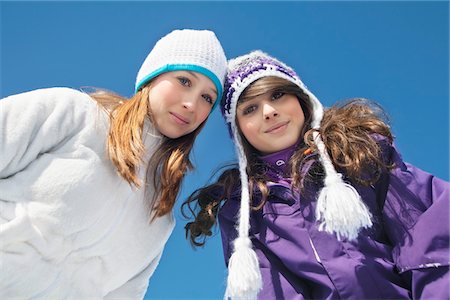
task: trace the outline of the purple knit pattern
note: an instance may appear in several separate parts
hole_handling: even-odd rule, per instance
[[[225,112],[230,113],[231,104],[231,100],[235,92],[236,92],[232,85],[236,80],[242,81],[256,72],[263,70],[273,69],[279,72],[289,76],[295,80],[299,80],[299,78],[295,72],[290,68],[279,61],[273,58],[268,56],[259,55],[244,59],[232,70],[228,70],[225,80],[224,89],[224,94],[222,98],[220,103],[222,115],[225,117]]]

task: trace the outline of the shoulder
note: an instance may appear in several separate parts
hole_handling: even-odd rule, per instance
[[[90,104],[95,104],[95,101],[87,94],[79,90],[74,89],[65,87],[56,87],[52,88],[48,88],[35,91],[37,95],[50,100],[57,101],[60,103],[64,103],[69,105]]]
[[[86,96],[90,98],[87,94],[78,90],[72,88],[66,87],[52,87],[48,88],[44,88],[27,91],[9,96],[4,98],[5,99],[20,97],[39,97],[37,98],[44,97],[69,97],[71,98],[78,97],[82,98]]]
[[[65,107],[69,108],[72,107],[82,109],[84,109],[93,104],[96,105],[95,101],[87,94],[81,91],[75,89],[64,87],[54,87],[50,88],[42,88],[13,95],[3,98],[0,102],[5,108],[12,105],[15,107],[33,107],[43,109],[51,109],[55,107]]]
[[[390,139],[384,136],[380,135],[373,135],[374,140],[376,141],[380,149],[380,153],[382,161],[387,165],[391,165],[395,168],[406,169],[406,166],[401,153],[395,144],[395,139],[390,140]]]
[[[231,194],[226,199],[222,205],[219,210],[219,215],[222,219],[233,220],[233,222],[235,218],[239,213],[241,195],[240,186],[238,189],[234,189]],[[218,187],[209,192],[211,196],[217,199],[218,195],[223,195],[224,191],[223,192],[223,188]]]
[[[6,121],[14,124],[15,132],[29,132],[31,127],[42,133],[54,132],[60,135],[72,135],[83,129],[89,129],[93,132],[99,128],[104,132],[104,127],[108,125],[108,119],[107,115],[94,99],[84,92],[70,88],[60,87],[54,87],[34,90],[10,96],[0,101],[0,112]]]

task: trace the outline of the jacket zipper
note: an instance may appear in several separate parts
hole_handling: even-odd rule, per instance
[[[322,264],[321,260],[318,254],[311,238],[310,236],[309,238],[310,244],[312,248],[317,261],[318,262],[321,264]]]

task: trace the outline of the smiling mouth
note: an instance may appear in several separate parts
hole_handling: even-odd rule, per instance
[[[289,122],[281,122],[283,123],[276,124],[276,125],[269,128],[269,129],[264,132],[266,133],[276,133],[281,131],[286,128]]]
[[[189,120],[186,118],[178,114],[171,112],[170,113],[170,114],[173,118],[175,122],[181,125],[187,125],[189,124]]]

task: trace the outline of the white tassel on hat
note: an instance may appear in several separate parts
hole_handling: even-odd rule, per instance
[[[318,131],[313,132],[314,142],[317,146],[322,164],[324,168],[325,174],[324,186],[320,192],[317,200],[316,215],[316,219],[320,222],[319,229],[331,233],[335,233],[338,239],[346,238],[352,240],[357,238],[360,229],[367,228],[372,226],[371,215],[367,207],[363,202],[359,194],[353,186],[344,182],[342,178],[342,174],[337,173],[331,161],[324,144]]]
[[[241,181],[241,192],[240,213],[237,228],[239,236],[234,240],[234,250],[228,263],[229,274],[227,282],[227,288],[225,294],[225,299],[245,299],[251,300],[256,299],[258,293],[262,287],[262,280],[259,268],[259,264],[257,256],[253,249],[249,234],[250,204],[249,193],[248,176],[246,170],[247,162],[240,137],[238,135],[235,122],[232,122],[232,130],[235,141],[239,141],[235,143],[239,161],[239,166]]]
[[[234,242],[235,250],[229,261],[229,274],[227,281],[227,288],[225,294],[225,299],[231,298],[232,299],[246,299],[250,300],[257,299],[257,295],[262,287],[262,280],[259,268],[258,258],[255,252],[252,248],[251,242],[248,236],[246,237],[238,237]]]

